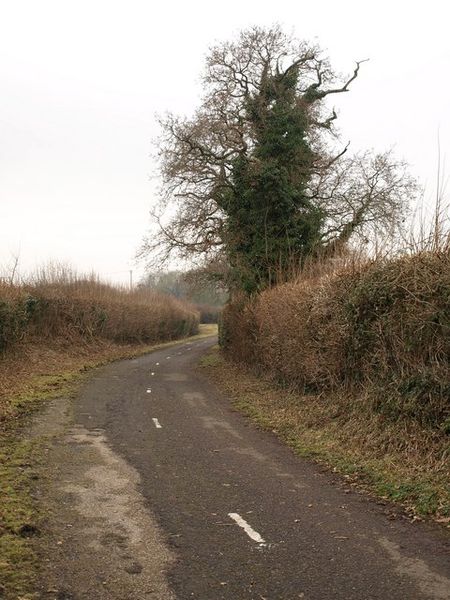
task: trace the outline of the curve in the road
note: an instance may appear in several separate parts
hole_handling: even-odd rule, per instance
[[[212,338],[183,344],[129,361],[123,361],[106,367],[85,388],[75,404],[75,423],[86,431],[101,431],[111,449],[139,474],[141,492],[148,510],[160,525],[164,542],[175,556],[167,574],[171,591],[179,600],[292,600],[302,598],[309,600],[442,600],[450,598],[448,557],[445,540],[433,527],[400,519],[389,520],[378,503],[339,484],[339,479],[307,460],[298,458],[272,435],[259,430],[231,408],[229,403],[197,368],[200,356],[216,341]]]

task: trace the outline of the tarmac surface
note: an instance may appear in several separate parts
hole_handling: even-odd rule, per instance
[[[308,460],[300,458],[271,434],[260,430],[231,407],[230,403],[198,369],[199,359],[216,341],[215,337],[177,344],[133,360],[120,361],[101,369],[84,388],[71,408],[58,408],[64,433],[48,452],[53,484],[44,495],[50,511],[47,527],[47,543],[42,554],[41,598],[59,600],[140,600],[144,599],[253,600],[450,600],[449,535],[431,524],[411,522],[361,493],[349,489],[343,480]],[[50,408],[44,419],[53,419]]]

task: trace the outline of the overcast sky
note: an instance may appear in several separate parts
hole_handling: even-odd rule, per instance
[[[366,2],[343,0],[290,1],[232,0],[217,2],[193,0],[189,2],[121,0],[0,0],[0,207],[1,223],[0,266],[8,264],[12,255],[19,254],[22,272],[50,259],[68,261],[81,270],[93,270],[113,281],[126,281],[131,267],[137,278],[143,269],[133,265],[133,257],[148,226],[148,211],[154,198],[152,140],[158,133],[154,115],[167,110],[189,114],[197,104],[200,92],[199,77],[208,47],[216,41],[227,39],[246,26],[278,23],[301,38],[318,42],[329,54],[336,70],[351,73],[355,60],[369,58],[349,94],[335,97],[343,140],[351,140],[352,149],[395,147],[397,154],[410,162],[412,170],[432,192],[437,164],[437,138],[439,130],[442,155],[450,154],[450,60],[449,11],[446,0]]]

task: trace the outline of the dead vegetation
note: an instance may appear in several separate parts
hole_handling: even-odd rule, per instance
[[[360,396],[347,394],[341,389],[330,390],[326,393],[303,393],[297,390],[276,385],[270,377],[254,371],[247,366],[226,361],[216,351],[203,359],[204,367],[237,408],[263,428],[275,433],[298,454],[327,465],[334,471],[343,475],[345,481],[376,495],[382,502],[389,500],[401,503],[413,519],[428,516],[445,525],[450,521],[450,497],[448,463],[448,440],[438,433],[409,420],[389,420],[372,409],[370,393]]]
[[[0,596],[7,598],[32,598],[33,581],[39,567],[32,541],[39,533],[41,510],[39,499],[34,493],[35,482],[46,459],[46,436],[29,439],[29,432],[23,427],[31,410],[52,398],[71,398],[88,371],[112,360],[136,356],[176,339],[196,334],[199,326],[199,312],[192,306],[165,295],[147,290],[130,291],[102,283],[94,276],[80,277],[64,266],[50,265],[20,285],[14,285],[14,271],[0,285],[0,475],[2,483],[0,496]]]
[[[357,260],[348,257],[331,266],[329,262],[305,270],[296,280],[272,288],[251,299],[238,297],[225,309],[221,331],[221,341],[226,356],[249,367],[256,373],[287,390],[280,405],[253,398],[254,408],[244,401],[245,410],[266,415],[272,426],[279,426],[288,435],[290,442],[323,455],[343,456],[355,464],[366,465],[372,461],[377,464],[374,477],[380,490],[385,483],[388,497],[405,500],[421,512],[446,518],[450,511],[448,483],[450,459],[450,247],[441,243],[436,247],[400,255],[393,259]]]
[[[141,347],[193,335],[198,331],[199,315],[195,308],[171,297],[147,290],[130,291],[102,283],[94,277],[79,277],[71,271],[64,268],[49,268],[39,271],[29,282],[16,286],[9,282],[0,284],[0,376],[2,383],[0,394],[0,421],[19,414],[22,401],[17,398],[17,393],[25,395],[32,384],[33,377],[49,377],[65,371],[81,368],[85,364],[107,359],[118,358]]]
[[[4,352],[21,341],[39,338],[51,339],[61,337],[65,339],[86,339],[99,338],[122,342],[152,343],[194,333],[198,324],[198,314],[194,308],[173,298],[147,290],[139,289],[132,291],[114,287],[91,278],[62,281],[50,281],[40,280],[34,283],[17,286],[3,284],[0,288],[0,351]]]
[[[376,261],[341,269],[322,277],[308,277],[267,290],[249,302],[239,298],[225,310],[222,338],[225,350],[242,362],[255,364],[278,380],[302,390],[323,391],[340,387],[358,394],[370,388],[374,392],[372,398],[373,409],[391,418],[410,418],[425,426],[445,431],[449,424],[450,373],[448,359],[450,355],[450,254],[448,250],[437,252],[426,252],[389,261]]]

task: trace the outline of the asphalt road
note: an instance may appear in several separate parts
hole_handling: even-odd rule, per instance
[[[335,476],[307,460],[297,457],[271,434],[259,430],[244,417],[231,409],[230,404],[202,374],[197,367],[200,357],[216,340],[209,338],[167,348],[137,359],[119,362],[105,368],[87,385],[75,404],[75,423],[86,431],[101,432],[110,448],[139,474],[139,489],[144,498],[146,509],[154,518],[162,532],[163,543],[174,557],[165,576],[172,594],[180,600],[262,600],[327,600],[382,600],[450,599],[450,573],[447,537],[432,526],[387,515],[386,507],[349,488]]]

